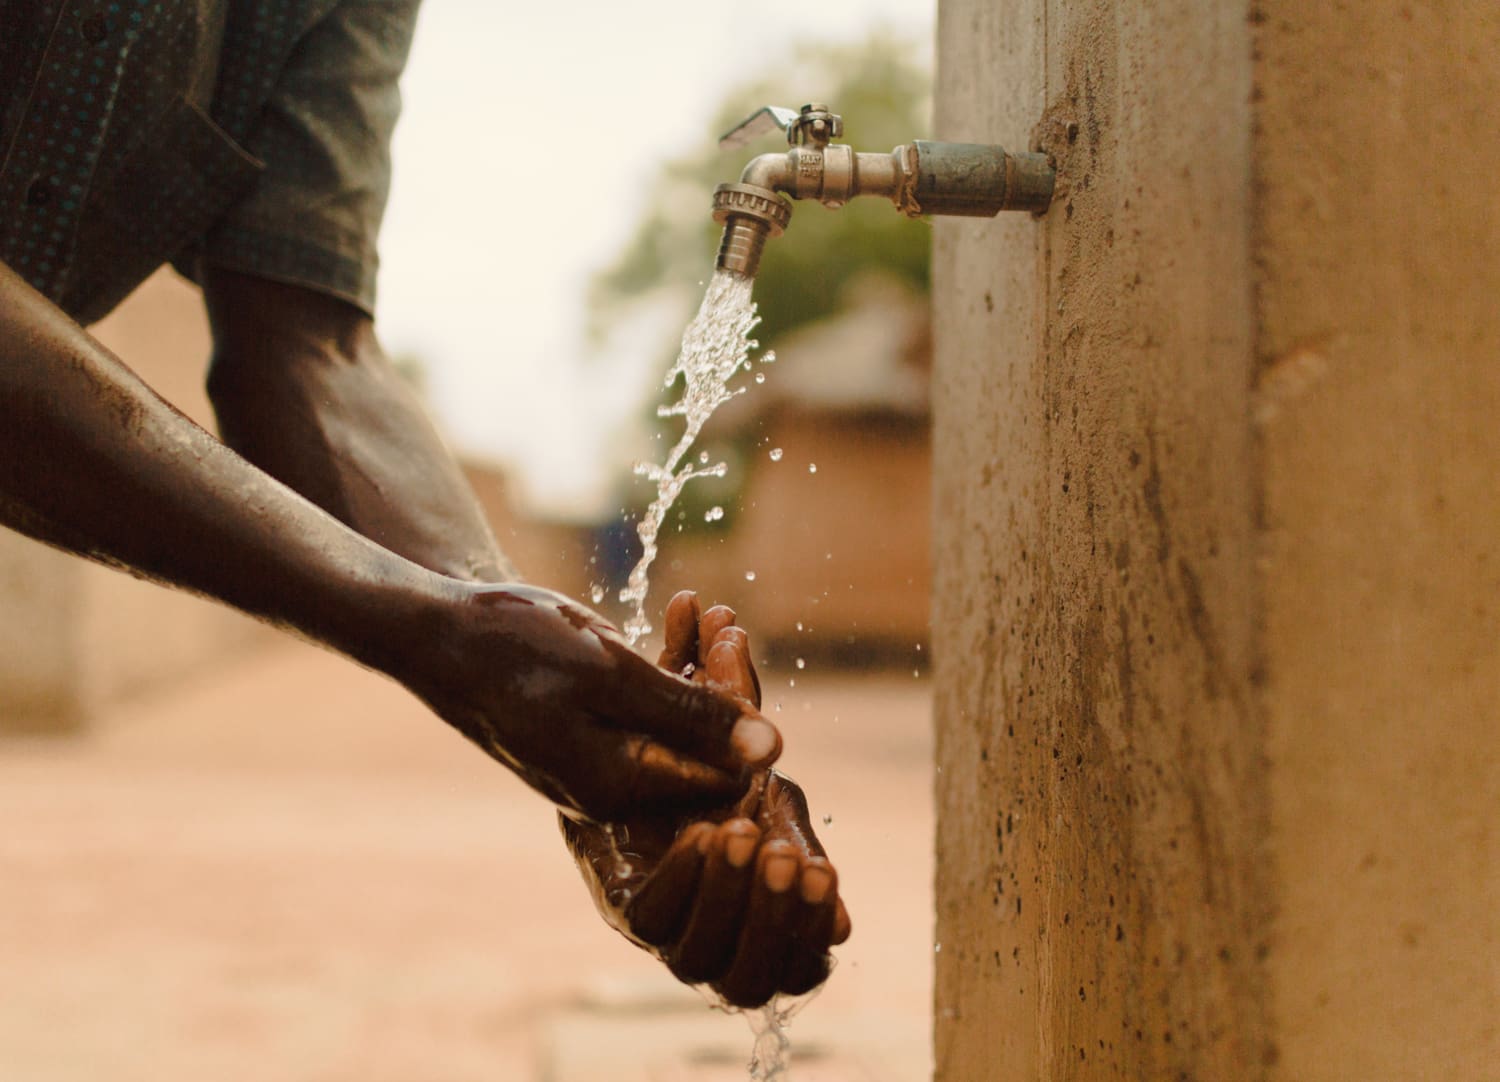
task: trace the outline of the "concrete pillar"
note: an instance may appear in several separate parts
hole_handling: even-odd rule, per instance
[[[938,1078],[1325,1079],[1497,1077],[1500,1066],[1500,878],[1493,827],[1500,786],[1500,202],[1485,179],[1500,168],[1500,23],[1480,3],[1309,5],[1288,0],[943,0],[939,20],[939,137],[1045,146],[1060,162],[1059,197],[1046,221],[942,222],[937,226],[935,415],[938,810],[936,1059]]]

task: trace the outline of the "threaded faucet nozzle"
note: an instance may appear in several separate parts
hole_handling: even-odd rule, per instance
[[[753,185],[739,184],[721,184],[714,193],[713,216],[724,228],[716,263],[717,269],[733,271],[748,277],[755,277],[766,241],[781,234],[790,218],[791,208],[776,192]]]

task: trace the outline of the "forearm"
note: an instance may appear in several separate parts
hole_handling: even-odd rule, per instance
[[[389,634],[421,623],[443,584],[439,577],[383,549],[341,524],[238,456],[168,405],[57,308],[0,263],[0,522],[43,541],[153,579],[210,596],[323,642],[365,664],[390,671],[396,647]]]
[[[382,353],[368,316],[349,304],[318,292],[208,267],[204,285],[216,344],[209,386],[223,440],[254,463],[365,536],[423,566],[455,578],[491,582],[517,578],[499,550],[474,493],[413,392]]]

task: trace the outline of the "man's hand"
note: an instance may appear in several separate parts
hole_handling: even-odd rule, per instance
[[[654,951],[684,983],[708,983],[733,1006],[757,1007],[778,993],[801,994],[823,982],[830,968],[829,946],[844,942],[852,930],[848,913],[838,893],[837,876],[811,826],[805,798],[796,783],[772,770],[761,770],[744,798],[699,818],[638,817],[603,827],[563,817],[563,831],[607,921],[635,942]],[[733,611],[721,605],[701,614],[695,596],[685,591],[674,597],[667,610],[662,667],[736,699],[747,709],[759,708],[759,690],[745,631],[735,625]]]
[[[742,797],[751,781],[753,770],[766,768],[780,754],[780,734],[752,705],[651,665],[631,649],[617,630],[597,614],[549,590],[518,584],[478,586],[455,582],[456,600],[435,628],[412,628],[403,680],[443,717],[566,811],[599,822],[700,810]]]

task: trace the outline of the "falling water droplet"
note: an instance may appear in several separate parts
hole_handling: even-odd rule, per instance
[[[601,603],[605,596],[605,588],[600,584],[592,584],[590,591],[590,598],[592,603],[597,604]]]
[[[783,456],[783,450],[779,447],[770,450],[769,455],[770,459],[774,462],[779,462]]]
[[[753,570],[744,572],[746,581],[752,582],[756,580],[756,573]]]
[[[710,522],[715,522],[723,519],[725,513],[723,507],[716,505],[707,511],[704,516],[705,521]]]
[[[760,363],[765,364],[770,364],[775,362],[777,358],[775,352],[768,350],[760,357]]]
[[[795,626],[797,631],[801,632],[804,631],[804,625],[801,621],[797,621]]]
[[[765,384],[765,374],[762,372],[757,372],[754,377],[754,382],[757,384]]]
[[[795,678],[789,678],[788,682],[788,686],[793,688],[796,686],[796,682]]]
[[[698,456],[699,464],[707,464],[710,456],[708,450],[703,450]]]
[[[814,463],[809,463],[808,470],[809,474],[817,474],[817,465]]]
[[[942,945],[940,942],[935,944],[935,953],[940,953],[942,949]]]
[[[795,662],[796,666],[799,670],[805,669],[806,663],[804,658],[798,657]]]

